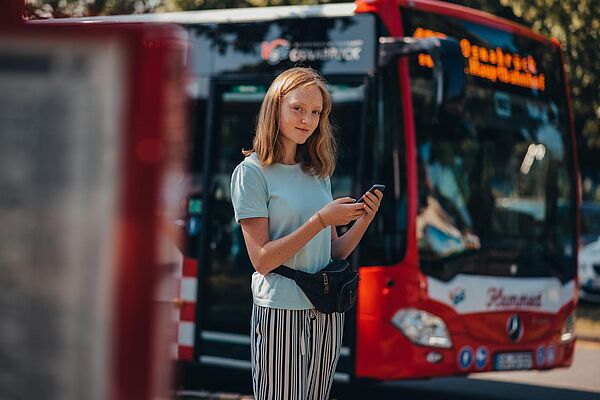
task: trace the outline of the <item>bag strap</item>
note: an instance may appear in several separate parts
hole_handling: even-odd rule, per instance
[[[286,266],[282,265],[280,265],[280,266],[272,270],[271,272],[281,275],[290,279],[295,280],[296,272],[295,270]]]

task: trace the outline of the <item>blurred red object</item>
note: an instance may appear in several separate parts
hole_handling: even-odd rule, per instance
[[[137,24],[22,23],[22,1],[8,2],[0,16],[0,122],[1,157],[0,188],[6,195],[0,196],[0,290],[3,294],[0,303],[0,347],[6,355],[8,373],[0,380],[0,391],[10,398],[81,399],[143,399],[171,397],[173,372],[170,353],[177,329],[171,318],[172,304],[163,300],[175,292],[171,273],[181,267],[178,230],[171,227],[180,216],[180,198],[185,196],[186,145],[184,77],[186,41],[185,31],[175,25]]]

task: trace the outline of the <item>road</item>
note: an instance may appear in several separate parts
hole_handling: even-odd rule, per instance
[[[547,371],[499,372],[475,374],[467,378],[437,378],[428,380],[393,382],[363,386],[335,384],[330,399],[343,400],[356,400],[360,399],[379,400],[536,400],[600,400],[600,343],[579,341],[576,347],[575,359],[571,368]],[[229,392],[233,390],[247,394],[251,389],[243,385],[231,386],[231,381],[227,384],[216,383],[211,389],[211,395],[179,397],[182,399],[239,399],[241,395],[214,396],[214,390]],[[248,396],[243,399],[252,398]]]

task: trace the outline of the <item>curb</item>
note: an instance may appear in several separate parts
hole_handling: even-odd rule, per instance
[[[600,343],[600,338],[599,336],[585,335],[581,335],[579,334],[575,336],[578,341],[584,341],[589,342]]]

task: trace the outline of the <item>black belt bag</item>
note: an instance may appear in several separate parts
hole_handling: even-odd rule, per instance
[[[318,272],[312,274],[290,268],[282,265],[271,271],[295,281],[296,283],[303,291],[315,308],[325,314],[330,314],[334,312],[343,313],[349,310],[356,303],[359,278],[358,273],[350,265],[348,261],[344,260],[333,260],[324,268]]]

